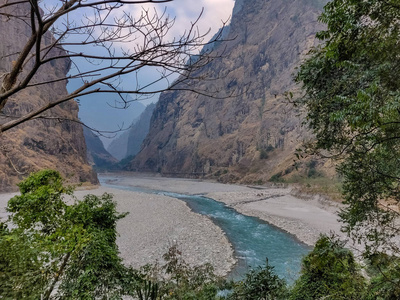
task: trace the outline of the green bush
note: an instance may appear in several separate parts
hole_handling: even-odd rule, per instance
[[[322,235],[316,244],[314,250],[303,259],[301,275],[294,285],[289,298],[291,300],[334,299],[341,299],[346,300],[355,299],[364,299],[366,284],[365,280],[360,273],[360,269],[354,258],[352,252],[344,247],[344,243],[336,238]]]
[[[271,182],[284,182],[284,178],[283,180],[282,175],[283,175],[282,172],[279,172],[275,174],[271,176],[272,177],[268,180]]]
[[[51,170],[45,170],[32,174],[19,184],[20,194],[9,200],[7,209],[10,214],[9,221],[0,224],[0,293],[2,299],[52,299],[56,297],[62,299],[94,299],[100,297],[117,298],[124,294],[126,278],[131,271],[122,264],[116,243],[116,222],[126,215],[117,213],[115,204],[110,194],[104,194],[100,196],[88,195],[82,200],[69,205],[63,199],[65,194],[72,195],[73,188],[63,186],[63,180],[58,172]]]
[[[365,299],[368,300],[377,300],[396,299],[400,299],[400,258],[395,256],[391,256],[383,253],[375,253],[368,257],[368,261],[369,265],[368,272],[371,278],[368,289],[368,294]]]
[[[268,159],[269,156],[268,155],[267,151],[263,149],[260,149],[259,152],[260,152],[259,157],[261,159]]]
[[[189,300],[207,300],[220,299],[217,295],[218,291],[226,287],[226,281],[221,277],[215,275],[213,268],[210,264],[206,264],[199,266],[189,266],[182,257],[182,254],[177,245],[173,245],[163,257],[165,261],[164,265],[155,264],[144,266],[141,270],[136,272],[136,290],[139,300],[157,300],[161,299],[166,300],[182,299]]]
[[[266,266],[250,270],[246,275],[245,279],[234,284],[233,291],[228,297],[228,300],[245,300],[252,299],[256,300],[269,299],[273,299],[277,300],[282,299],[288,299],[288,290],[285,281],[277,276],[274,272],[273,267],[269,265],[267,260]]]

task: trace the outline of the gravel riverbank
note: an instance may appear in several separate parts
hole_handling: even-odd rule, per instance
[[[77,191],[75,195],[79,198],[88,193],[100,195],[105,192],[113,193],[119,212],[129,212],[128,216],[118,222],[118,228],[119,236],[117,241],[122,256],[126,262],[136,268],[162,259],[162,255],[176,242],[179,246],[187,263],[195,265],[210,262],[215,268],[218,274],[224,275],[231,269],[235,262],[232,248],[222,230],[208,218],[192,212],[184,202],[167,196],[129,191],[106,187],[99,187],[95,189],[84,191]],[[225,203],[243,214],[258,217],[294,235],[300,240],[310,245],[314,244],[320,234],[334,231],[340,234],[340,224],[337,220],[338,204],[316,198],[310,199],[301,199],[292,195],[290,188],[252,187],[224,184],[199,180],[167,178],[137,174],[112,174],[112,184],[145,188],[193,195],[200,194]],[[15,194],[0,194],[0,218],[6,218],[5,208],[7,201]]]
[[[213,182],[189,179],[167,178],[162,177],[137,175],[133,174],[122,174],[116,177],[118,179],[113,183],[128,186],[132,186],[180,193],[193,195],[200,194],[213,199],[223,202],[243,214],[257,217],[292,234],[304,243],[313,246],[321,233],[329,234],[331,232],[344,236],[340,231],[341,224],[338,221],[337,211],[340,209],[340,204],[336,202],[330,201],[317,196],[309,198],[302,198],[294,196],[292,188],[266,187],[258,186],[254,187],[239,185],[224,184]]]
[[[168,251],[169,247],[176,243],[181,251],[185,261],[193,265],[212,263],[218,275],[224,275],[231,270],[236,261],[233,255],[233,250],[223,231],[208,218],[192,212],[184,202],[167,196],[140,193],[103,187],[89,190],[74,192],[78,199],[87,194],[101,195],[106,192],[114,195],[114,199],[117,203],[117,209],[121,212],[130,212],[127,216],[118,222],[117,228],[119,235],[117,242],[121,255],[127,264],[138,268],[146,264],[162,261],[162,255]],[[7,216],[5,209],[7,202],[14,194],[0,194],[0,218],[4,220]]]

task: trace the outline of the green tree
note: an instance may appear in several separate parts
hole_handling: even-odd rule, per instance
[[[165,262],[161,267],[158,263],[151,265],[147,265],[136,272],[136,293],[140,300],[155,300],[159,299],[170,300],[206,300],[223,299],[218,296],[218,291],[224,288],[226,284],[226,280],[214,274],[214,269],[210,264],[206,264],[198,266],[189,266],[182,257],[182,254],[177,245],[173,245],[163,257]]]
[[[263,267],[259,266],[258,268],[250,270],[246,275],[245,279],[234,284],[233,292],[228,297],[228,299],[233,300],[241,300],[252,299],[256,300],[281,299],[288,299],[288,291],[285,280],[278,277],[274,272],[274,267],[270,266],[267,261],[266,265]]]
[[[367,271],[371,279],[370,280],[368,288],[368,292],[365,298],[367,300],[375,300],[400,299],[400,261],[399,257],[382,253],[377,253],[370,256],[367,261],[368,265]]]
[[[317,37],[323,42],[311,52],[311,56],[302,64],[296,79],[303,84],[305,96],[295,102],[306,109],[308,125],[316,136],[316,141],[307,149],[319,153],[323,152],[339,159],[338,170],[343,178],[343,192],[347,206],[340,215],[345,224],[345,230],[356,240],[366,244],[368,253],[372,253],[382,245],[397,251],[389,241],[392,236],[399,233],[399,229],[393,222],[396,212],[384,207],[384,200],[398,204],[400,200],[400,133],[400,78],[398,74],[400,67],[400,49],[398,45],[400,29],[400,4],[398,0],[333,0],[324,7],[324,11],[319,19],[328,26],[326,30],[318,33]]]
[[[116,222],[125,215],[117,212],[111,194],[104,194],[100,197],[88,195],[82,200],[69,205],[64,201],[63,195],[72,195],[73,188],[64,187],[62,178],[58,172],[50,170],[44,170],[31,175],[19,184],[20,195],[13,197],[8,203],[7,210],[11,213],[7,222],[1,223],[0,230],[0,293],[3,299],[40,299],[41,295],[45,299],[119,299],[122,294],[130,294],[127,290],[132,284],[132,271],[123,265],[116,244]]]
[[[365,280],[359,271],[359,268],[351,251],[343,247],[344,243],[333,237],[321,236],[312,252],[303,259],[301,275],[294,285],[289,299],[293,300],[322,299],[341,299],[345,300],[352,299],[362,299],[365,292]]]

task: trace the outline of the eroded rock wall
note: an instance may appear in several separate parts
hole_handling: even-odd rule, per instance
[[[69,101],[45,113],[46,119],[39,119],[26,122],[13,129],[0,134],[0,192],[17,190],[16,184],[31,172],[46,168],[59,170],[71,183],[86,182],[97,183],[97,177],[87,162],[86,153],[86,146],[81,125],[75,122],[67,121],[67,119],[78,120],[78,104],[74,101]],[[41,67],[32,82],[53,81],[49,84],[31,87],[23,90],[10,98],[0,116],[2,121],[8,118],[23,115],[53,100],[54,95],[67,95],[66,80],[62,81],[54,81],[67,75],[70,65],[70,60],[66,58],[55,60]],[[0,75],[7,73],[30,34],[30,27],[21,20],[0,15]],[[21,4],[16,9],[13,5],[10,13],[14,15],[25,15],[29,6]],[[53,40],[52,34],[47,34],[42,41],[48,46]],[[50,55],[56,55],[63,54],[64,50],[60,49],[53,49]],[[25,66],[24,73],[33,65],[32,60]],[[1,4],[6,0],[0,0]]]
[[[186,92],[168,92],[162,94],[153,114],[150,130],[142,149],[130,165],[130,170],[159,172],[174,176],[213,176],[223,181],[255,182],[268,180],[276,172],[292,173],[295,149],[309,136],[302,124],[301,114],[285,99],[285,93],[290,91],[296,94],[300,89],[293,83],[293,73],[311,47],[316,44],[315,33],[322,29],[317,19],[324,1],[298,0],[247,0],[244,5],[241,0],[237,2],[226,39],[231,41],[219,44],[217,49],[225,49],[223,58],[213,61],[202,73],[208,73],[219,80],[205,81],[194,87],[200,90],[224,89],[227,95],[231,92],[240,96],[223,99],[217,99]]]

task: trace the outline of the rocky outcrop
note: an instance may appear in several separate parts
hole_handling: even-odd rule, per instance
[[[99,137],[86,127],[84,127],[83,130],[87,148],[87,158],[90,164],[97,170],[104,170],[113,169],[118,160],[115,158],[105,149],[103,144]]]
[[[232,40],[215,46],[217,50],[224,49],[224,57],[213,61],[198,76],[209,74],[219,80],[200,82],[194,89],[203,90],[223,89],[227,94],[234,93],[236,97],[217,99],[182,91],[167,92],[162,94],[153,115],[149,134],[144,142],[142,150],[131,163],[129,168],[133,170],[159,172],[169,175],[181,176],[202,175],[218,177],[222,181],[259,182],[269,180],[276,172],[291,173],[295,149],[309,135],[301,125],[302,121],[298,111],[291,106],[286,99],[285,92],[290,91],[296,94],[298,89],[293,82],[293,73],[310,48],[316,44],[315,33],[322,28],[317,20],[323,1],[297,0],[293,1],[281,0],[247,0],[245,4],[237,0],[226,40]]]
[[[78,106],[76,102],[70,101],[46,112],[46,118],[26,122],[13,129],[0,134],[0,191],[11,191],[16,190],[16,183],[33,171],[46,168],[59,170],[71,183],[86,182],[97,183],[97,177],[88,163],[86,156],[86,147],[81,124],[67,120],[78,120]],[[8,101],[0,116],[2,120],[8,118],[25,114],[36,108],[52,101],[53,95],[62,95],[67,94],[66,81],[54,81],[66,75],[70,65],[70,60],[66,58],[56,60],[41,67],[34,81],[53,81],[50,84],[30,87],[20,92]],[[29,26],[21,20],[0,15],[0,75],[9,71],[11,65],[16,58],[16,53],[21,50],[31,30]],[[20,4],[17,10],[14,6],[12,12],[15,16],[25,14],[27,6]],[[43,38],[43,43],[50,44],[53,38],[48,34]],[[60,54],[63,49],[54,49],[50,55]]]

